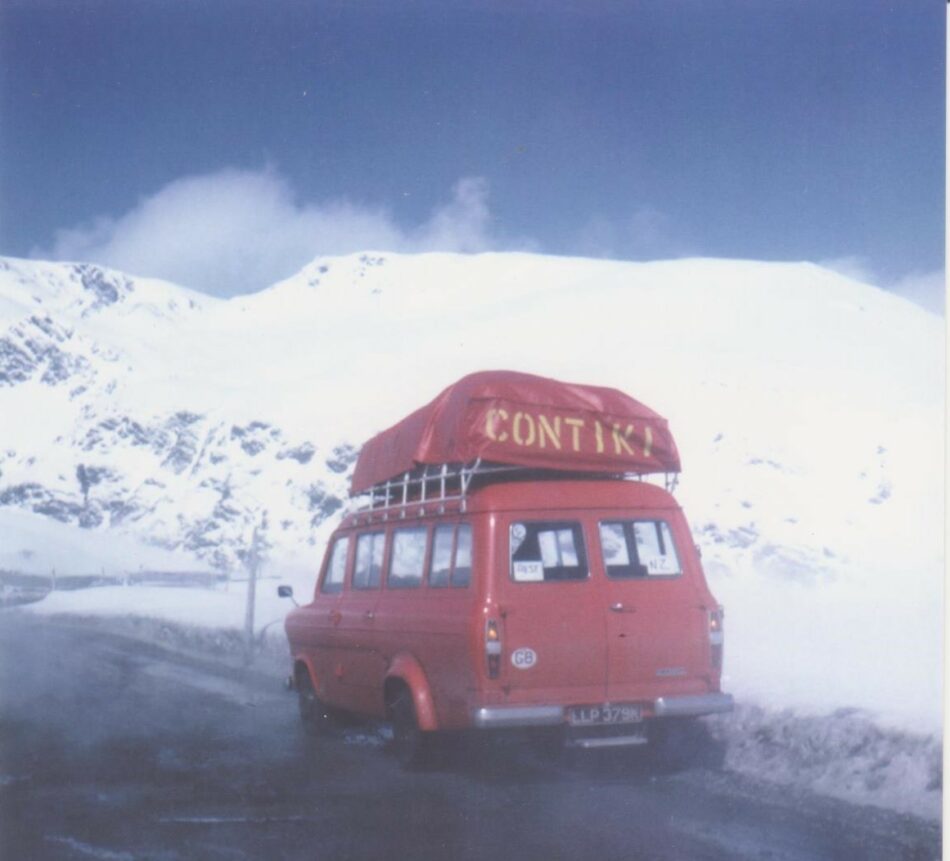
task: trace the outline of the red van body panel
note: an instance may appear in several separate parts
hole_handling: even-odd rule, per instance
[[[409,505],[388,520],[357,514],[346,517],[334,536],[351,536],[344,590],[330,593],[320,591],[329,564],[325,560],[312,602],[289,613],[286,628],[293,655],[313,668],[318,695],[332,705],[369,716],[385,715],[385,680],[399,677],[412,690],[420,727],[425,730],[565,722],[570,707],[634,703],[644,719],[663,714],[697,714],[726,709],[728,697],[719,693],[721,665],[713,657],[710,615],[720,610],[707,586],[686,520],[674,498],[663,489],[643,481],[562,479],[495,483],[470,491],[462,511],[444,512],[434,505]],[[660,524],[675,546],[675,574],[621,579],[609,576],[600,532],[632,523]],[[578,580],[518,582],[513,575],[512,535],[551,523],[563,534],[570,533],[586,569]],[[471,528],[471,572],[467,586],[438,586],[428,581],[434,553],[434,529],[448,526]],[[386,579],[392,560],[394,531],[425,529],[425,574],[414,588],[395,588]],[[378,531],[386,533],[382,583],[375,589],[352,588],[356,536]],[[490,672],[486,631],[490,621],[500,644],[495,672]],[[536,576],[535,562],[522,569]]]

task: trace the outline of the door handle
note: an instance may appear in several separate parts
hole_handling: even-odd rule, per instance
[[[632,613],[636,612],[635,607],[626,607],[623,603],[619,602],[615,602],[609,606],[609,609],[614,612],[625,612]]]
[[[333,625],[338,625],[342,617],[341,611],[333,609],[329,612],[328,617]]]
[[[367,610],[364,614],[364,619],[371,621],[375,618],[375,613],[371,610]]]

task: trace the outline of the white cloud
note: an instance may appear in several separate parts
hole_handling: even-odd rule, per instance
[[[830,259],[820,260],[816,264],[853,280],[876,286],[879,282],[871,267],[869,261],[862,257],[855,255],[851,255]]]
[[[574,236],[572,251],[585,256],[627,259],[655,259],[686,256],[690,253],[680,239],[674,238],[670,220],[666,214],[650,206],[639,206],[628,218],[610,219],[596,215],[591,217]]]
[[[273,170],[253,171],[225,170],[215,173],[178,179],[143,200],[119,218],[102,217],[83,225],[57,231],[51,247],[33,249],[32,256],[50,259],[91,261],[139,275],[159,277],[217,295],[230,295],[257,290],[292,274],[318,255],[348,253],[360,250],[423,251],[431,250],[471,252],[487,250],[496,245],[489,230],[488,184],[481,178],[463,178],[456,184],[450,201],[434,210],[428,220],[410,229],[401,228],[386,209],[354,205],[344,200],[299,205],[287,181]]]
[[[819,261],[819,265],[866,284],[875,285],[901,296],[938,315],[943,315],[945,307],[945,272],[941,270],[926,272],[912,272],[895,281],[888,283],[875,274],[869,262],[864,258],[857,256],[847,256],[828,260]]]
[[[932,312],[941,315],[945,314],[945,272],[941,270],[930,272],[912,272],[902,278],[889,288],[894,292]]]

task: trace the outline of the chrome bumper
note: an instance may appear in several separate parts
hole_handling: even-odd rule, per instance
[[[662,697],[654,700],[654,712],[657,717],[675,717],[698,716],[732,711],[734,703],[733,698],[730,694],[716,693],[709,694]]]
[[[560,706],[502,706],[478,708],[474,713],[474,725],[479,728],[499,728],[533,726],[548,726],[561,724],[564,720],[564,708]]]
[[[475,727],[484,729],[558,725],[565,722],[565,707],[557,705],[548,706],[508,706],[484,707],[474,710],[473,721]],[[665,697],[654,699],[653,708],[655,717],[674,717],[697,716],[727,712],[733,710],[733,698],[730,694],[716,693]]]

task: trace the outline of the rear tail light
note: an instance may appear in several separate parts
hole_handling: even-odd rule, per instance
[[[715,610],[709,611],[709,638],[712,667],[717,670],[722,670],[723,654],[723,629],[724,611],[721,606]]]
[[[493,619],[486,620],[485,637],[485,649],[487,665],[487,672],[490,679],[498,678],[500,671],[500,667],[502,648],[499,629],[497,621]]]

